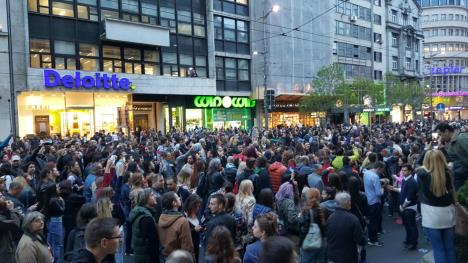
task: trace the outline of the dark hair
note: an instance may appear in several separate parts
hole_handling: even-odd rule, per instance
[[[375,163],[377,160],[377,154],[373,152],[369,154],[368,158],[371,163]]]
[[[329,186],[336,188],[337,191],[342,191],[343,189],[340,178],[336,173],[330,173],[328,177],[329,182]]]
[[[236,200],[236,196],[232,193],[228,193],[224,195],[224,196],[226,200],[225,206],[225,210],[228,212],[230,212],[234,210]]]
[[[280,236],[272,236],[262,243],[262,249],[259,258],[259,263],[291,263],[293,259],[294,253],[294,245],[292,241],[288,238]]]
[[[102,239],[107,237],[108,239],[112,238],[114,229],[118,224],[117,220],[113,218],[96,218],[91,220],[86,227],[85,232],[85,242],[87,247],[92,248],[98,248]]]
[[[269,237],[274,236],[277,232],[277,215],[273,212],[268,212],[270,213],[261,214],[257,216],[255,220],[256,220],[259,227],[262,231],[265,231],[266,236]]]
[[[385,168],[386,165],[385,164],[383,161],[379,161],[374,164],[374,169]]]
[[[335,198],[336,192],[336,188],[334,187],[326,187],[324,190],[329,197],[330,195],[330,198],[331,200]]]
[[[214,193],[211,197],[211,199],[216,199],[219,206],[220,203],[221,204],[225,207],[226,205],[226,199],[224,195],[219,193],[215,194]]]
[[[444,132],[448,130],[449,132],[453,132],[454,130],[454,129],[450,124],[443,122],[444,123],[440,123],[435,127],[434,131],[435,129],[435,131]]]
[[[348,191],[351,197],[351,202],[352,206],[354,206],[359,207],[360,197],[360,181],[356,177],[352,176],[348,179],[348,183],[347,185]]]
[[[97,217],[97,212],[95,204],[90,203],[86,203],[82,205],[78,212],[77,217],[77,226],[84,226],[88,224],[92,219]]]
[[[177,200],[176,198],[177,194],[175,192],[171,191],[170,192],[164,193],[161,198],[161,200],[162,208],[165,210],[171,210],[173,209],[173,205],[172,207],[173,202]]]
[[[185,201],[183,206],[183,210],[188,214],[192,213],[196,208],[202,204],[202,199],[196,194],[190,194]]]
[[[214,256],[213,263],[234,263],[237,255],[234,245],[233,239],[232,239],[230,231],[224,226],[218,224],[213,230],[208,238],[207,247],[206,253],[209,255]]]
[[[406,163],[402,165],[402,168],[407,168],[409,172],[412,172],[413,170],[413,168],[411,164]]]
[[[252,158],[248,158],[246,162],[246,164],[247,168],[252,169],[256,168],[255,167],[255,165],[256,159],[251,157]]]
[[[256,160],[256,166],[262,168],[266,167],[267,161],[267,159],[266,158],[262,156],[263,157],[258,157]]]
[[[272,190],[269,188],[265,188],[261,190],[258,196],[257,203],[268,207],[273,208],[273,205],[274,199]]]
[[[344,166],[348,166],[350,163],[350,158],[348,156],[344,156],[343,159],[343,164]]]

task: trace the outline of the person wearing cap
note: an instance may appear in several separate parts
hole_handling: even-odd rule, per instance
[[[22,175],[21,162],[21,158],[20,156],[15,154],[15,155],[12,156],[11,161],[11,170],[13,175],[16,176]]]

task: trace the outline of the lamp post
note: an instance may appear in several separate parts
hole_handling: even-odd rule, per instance
[[[266,27],[267,19],[269,15],[273,12],[276,13],[280,10],[280,6],[276,4],[270,8],[267,12],[263,11],[263,15],[261,16],[263,27],[263,58],[264,68],[263,66],[264,74],[263,78],[264,94],[264,101],[265,123],[265,130],[269,129],[268,128],[268,117],[269,105],[267,105],[267,76],[268,72],[267,69],[268,63],[267,58],[268,50],[269,38],[267,38]],[[258,54],[258,52],[254,50],[254,55]],[[267,43],[268,40],[268,45]]]

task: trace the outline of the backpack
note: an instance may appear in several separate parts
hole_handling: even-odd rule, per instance
[[[307,251],[308,250],[313,250],[318,249],[322,247],[322,239],[320,230],[319,226],[315,223],[314,222],[314,214],[312,209],[310,209],[310,223],[308,232],[306,235],[302,244],[302,249]]]

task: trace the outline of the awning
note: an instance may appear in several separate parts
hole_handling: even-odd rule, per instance
[[[307,95],[297,94],[281,94],[277,96],[276,97],[275,99],[277,103],[298,103]]]

